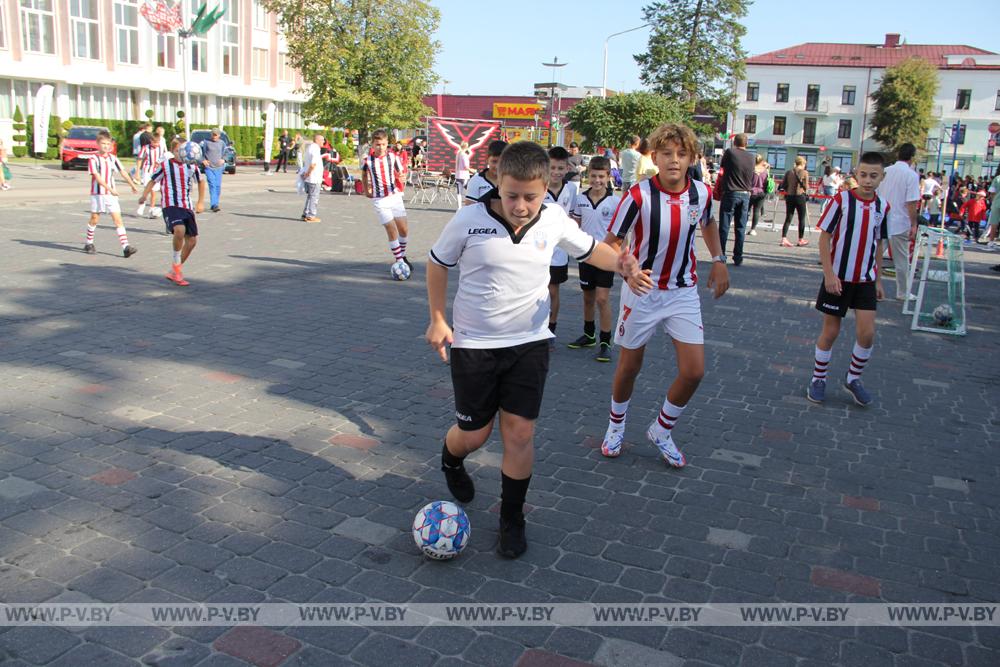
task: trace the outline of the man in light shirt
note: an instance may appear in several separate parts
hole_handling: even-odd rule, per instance
[[[876,192],[889,204],[888,219],[888,232],[897,288],[896,299],[901,301],[916,298],[907,292],[910,243],[916,234],[918,209],[921,198],[919,176],[914,168],[916,149],[912,143],[903,143],[897,150],[897,161],[885,169],[885,176]]]
[[[317,133],[310,144],[306,146],[304,161],[300,176],[303,182],[306,198],[305,206],[303,211],[302,218],[305,222],[314,223],[320,222],[317,213],[318,197],[323,178],[323,167],[320,147],[325,140],[324,135]]]
[[[632,136],[629,147],[620,153],[620,168],[623,182],[622,185],[623,192],[627,192],[630,187],[635,183],[635,175],[641,154],[637,150],[640,140],[640,136]]]

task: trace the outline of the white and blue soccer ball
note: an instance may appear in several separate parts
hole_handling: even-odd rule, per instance
[[[954,312],[950,305],[946,304],[940,304],[932,312],[932,316],[935,323],[940,326],[948,326],[952,324],[954,320]]]
[[[450,501],[434,501],[423,507],[414,518],[412,529],[414,540],[419,549],[427,556],[436,560],[445,560],[453,558],[459,554],[468,543],[471,535],[471,528],[469,518],[461,507]]]
[[[178,147],[177,157],[181,161],[187,164],[200,164],[203,158],[200,145],[192,141],[188,141]]]
[[[391,276],[394,280],[403,281],[409,279],[411,272],[410,266],[404,260],[398,260],[391,265],[390,272]]]

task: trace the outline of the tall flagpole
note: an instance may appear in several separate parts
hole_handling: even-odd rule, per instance
[[[186,28],[188,19],[188,0],[180,0],[181,6],[182,27],[178,32],[180,40],[182,64],[181,62],[183,93],[184,131],[185,136],[190,136],[189,128],[190,118],[190,104],[188,80],[188,71],[190,64],[187,55],[187,40],[191,36],[191,32]]]

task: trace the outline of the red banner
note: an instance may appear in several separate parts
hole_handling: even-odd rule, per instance
[[[463,141],[468,143],[471,154],[470,164],[477,170],[485,168],[487,159],[487,148],[490,142],[501,138],[502,126],[500,121],[430,117],[427,120],[427,136],[426,163],[428,168],[433,171],[454,170],[455,156]]]

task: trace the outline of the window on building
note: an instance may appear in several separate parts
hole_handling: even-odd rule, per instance
[[[139,37],[138,26],[139,18],[137,0],[115,0],[116,52],[117,62],[125,64],[138,64],[138,41]]]
[[[817,111],[819,106],[820,90],[820,86],[816,84],[809,84],[807,87],[806,102],[805,109],[808,111]]]
[[[957,138],[955,142],[956,144],[961,145],[965,144],[966,130],[966,124],[961,124],[958,128]]]
[[[756,127],[757,119],[756,115],[746,115],[744,119],[744,125],[743,132],[749,134],[756,133]]]
[[[786,83],[777,83],[776,100],[777,103],[787,103],[789,100],[789,94],[790,84]]]
[[[25,51],[34,53],[55,54],[55,16],[53,8],[53,0],[20,0],[20,14],[22,34],[22,43]]]
[[[817,119],[813,118],[807,118],[804,120],[803,131],[803,139],[802,143],[807,144],[815,144],[816,140],[816,135]]]
[[[759,97],[759,83],[755,82],[748,82],[747,87],[747,92],[746,101],[758,101]]]
[[[253,0],[252,4],[253,18],[253,26],[255,29],[266,30],[268,29],[268,14],[266,9],[259,0]]]
[[[4,15],[4,7],[0,4],[0,48],[7,48],[6,31],[6,25]]]
[[[834,154],[831,159],[831,167],[840,167],[843,174],[849,174],[852,168],[852,157],[848,154]]]
[[[786,131],[786,117],[775,116],[774,119],[773,130],[773,134],[777,136],[785,135]]]
[[[278,53],[278,79],[283,82],[290,82],[294,81],[294,69],[291,67],[287,53]]]
[[[817,155],[814,153],[800,153],[800,155],[806,159],[806,170],[810,173],[815,172],[816,167]]]
[[[176,60],[177,48],[176,35],[171,33],[166,35],[162,34],[157,34],[157,43],[156,62],[158,67],[172,69],[176,69]]]
[[[98,16],[98,0],[70,0],[70,10],[73,56],[78,58],[98,60],[100,55]]]
[[[854,105],[856,98],[856,87],[852,86],[844,85],[842,93],[842,105]]]
[[[770,164],[773,169],[781,170],[785,169],[787,152],[785,148],[768,148],[767,152],[766,161]]]
[[[838,134],[838,139],[850,139],[852,132],[852,120],[848,119],[842,119],[839,121]]]
[[[189,43],[191,54],[191,67],[193,71],[204,72],[208,72],[208,43],[207,39],[190,38]]]
[[[255,48],[252,51],[252,76],[256,79],[266,79],[268,75],[268,50]]]
[[[995,110],[1000,110],[1000,90],[997,91],[997,96],[995,104]],[[2,25],[0,25],[0,31],[2,31]],[[2,21],[2,16],[0,16],[0,21]],[[2,35],[0,35],[0,38],[2,38]],[[0,44],[1,47],[3,45],[1,44]]]
[[[967,110],[970,108],[971,100],[971,89],[960,89],[957,91],[956,102],[956,110]]]
[[[222,46],[222,68],[225,75],[239,76],[239,3],[235,0],[225,0],[224,5],[225,11],[221,24]]]

